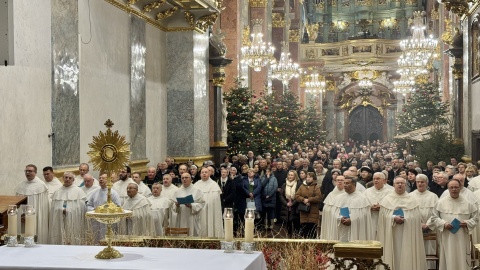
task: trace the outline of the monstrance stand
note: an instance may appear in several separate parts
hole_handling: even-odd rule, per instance
[[[93,136],[93,142],[89,144],[91,150],[87,153],[90,157],[90,161],[93,165],[94,170],[99,170],[101,174],[106,172],[107,176],[107,184],[108,190],[106,203],[95,208],[95,210],[86,212],[86,217],[93,219],[101,223],[106,224],[107,229],[105,238],[108,246],[95,256],[98,259],[110,259],[119,258],[123,256],[122,254],[111,246],[114,234],[112,229],[112,225],[118,222],[123,218],[132,217],[132,211],[122,209],[121,207],[114,204],[111,199],[111,190],[112,186],[111,177],[112,173],[124,169],[129,161],[130,154],[129,145],[126,141],[125,136],[119,135],[118,131],[112,132],[111,129],[113,122],[109,118],[105,123],[107,129],[105,133],[100,131],[98,136]]]

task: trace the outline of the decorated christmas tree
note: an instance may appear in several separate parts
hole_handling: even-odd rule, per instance
[[[396,119],[397,131],[398,134],[402,134],[425,127],[430,126],[435,124],[439,125],[447,123],[447,113],[449,104],[442,101],[439,95],[438,84],[426,83],[424,84],[417,84],[414,86],[415,90],[409,97],[407,97],[402,109],[402,113],[398,114]]]
[[[301,123],[303,127],[300,130],[299,138],[300,137],[299,141],[304,141],[309,140],[307,141],[321,142],[325,140],[326,136],[326,132],[323,128],[323,122],[324,118],[322,114],[318,109],[315,100],[310,100],[309,104],[303,111],[301,119],[302,123]]]
[[[255,145],[254,130],[254,113],[255,115],[254,107],[252,103],[254,98],[253,91],[247,87],[243,87],[239,81],[237,81],[236,86],[227,93],[224,94],[224,102],[227,102],[227,121],[228,135],[227,139],[228,145],[228,153],[246,153],[250,150],[254,150],[258,147]]]

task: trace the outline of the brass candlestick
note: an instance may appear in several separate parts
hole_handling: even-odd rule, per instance
[[[112,224],[118,223],[121,219],[133,216],[131,211],[122,209],[121,207],[114,204],[111,199],[111,190],[112,186],[111,177],[112,173],[121,170],[128,164],[130,155],[129,145],[126,141],[125,136],[119,135],[118,131],[112,132],[111,129],[113,122],[109,119],[104,123],[107,128],[105,133],[100,131],[98,136],[93,136],[93,142],[89,144],[90,150],[88,154],[95,170],[102,172],[107,173],[107,184],[108,190],[106,203],[95,208],[95,210],[86,212],[86,217],[93,219],[101,223],[106,224],[107,228],[106,237],[107,243],[107,247],[95,256],[98,259],[110,259],[119,258],[123,256],[120,252],[112,248],[111,244],[113,239],[114,233],[112,229]]]

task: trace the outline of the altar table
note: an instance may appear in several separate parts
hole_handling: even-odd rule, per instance
[[[245,254],[240,251],[233,253],[225,253],[221,250],[184,249],[166,248],[122,247],[114,247],[123,254],[123,258],[107,260],[96,259],[95,255],[102,250],[105,246],[72,246],[50,245],[37,245],[37,246],[26,248],[21,246],[17,247],[12,247],[0,246],[0,269],[166,269],[173,270],[182,269],[203,270],[225,269],[234,270],[238,269],[259,270],[267,269],[264,257],[260,251],[253,254]]]

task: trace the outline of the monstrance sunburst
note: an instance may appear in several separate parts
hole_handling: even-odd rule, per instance
[[[111,199],[111,176],[112,172],[116,172],[125,168],[129,161],[130,157],[129,143],[126,141],[125,136],[120,135],[118,131],[112,132],[111,129],[113,122],[109,119],[104,123],[107,128],[105,133],[100,131],[98,136],[93,136],[93,142],[89,144],[91,150],[87,153],[90,157],[90,163],[92,163],[94,169],[107,174],[107,184],[108,190],[106,203],[97,207],[92,211],[86,213],[86,218],[92,218],[107,225],[106,239],[108,246],[94,257],[100,259],[108,259],[119,258],[123,256],[120,252],[111,247],[112,238],[114,234],[111,225],[118,222],[123,218],[132,216],[132,211],[124,210],[121,207],[114,204]]]

